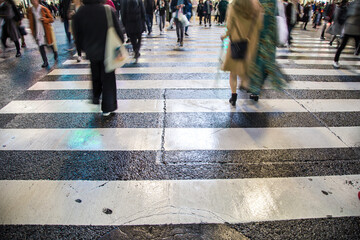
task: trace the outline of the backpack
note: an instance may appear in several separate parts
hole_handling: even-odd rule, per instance
[[[344,6],[340,8],[338,19],[338,22],[342,25],[344,24],[347,18],[347,7]]]

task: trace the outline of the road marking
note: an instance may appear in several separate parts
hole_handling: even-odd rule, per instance
[[[360,99],[300,99],[296,101],[292,99],[263,99],[259,102],[255,102],[249,99],[239,99],[235,108],[229,104],[227,99],[166,99],[167,113],[196,112],[308,112],[302,105],[312,112],[360,112]],[[88,100],[16,100],[11,102],[0,110],[0,114],[13,114],[36,113],[97,113],[101,111],[97,105],[90,104]],[[163,113],[163,99],[131,99],[129,100],[118,100],[118,109],[114,112],[121,113]]]
[[[100,226],[115,225],[193,224],[210,223],[228,223],[232,224],[252,222],[273,221],[335,217],[360,216],[360,201],[356,198],[359,187],[360,175],[346,175],[344,176],[321,176],[307,177],[273,178],[232,179],[214,180],[175,180],[149,181],[60,181],[38,180],[0,180],[0,189],[2,193],[0,199],[0,224],[11,225],[15,224],[34,225],[96,225]],[[113,214],[105,214],[103,209],[110,209]]]
[[[170,80],[117,80],[117,89],[228,89],[229,87],[228,79],[210,80],[205,79],[199,80],[179,80],[174,79]],[[287,89],[324,90],[360,90],[360,82],[322,82],[300,81],[291,81],[288,85],[283,88]],[[87,90],[92,89],[92,85],[91,81],[39,81],[27,90]],[[271,86],[264,85],[264,89],[271,89]]]
[[[215,73],[219,72],[218,67],[190,67],[188,66],[183,68],[165,67],[146,67],[128,68],[124,68],[116,69],[115,74],[147,74],[170,73]],[[360,75],[360,70],[334,69],[295,69],[283,68],[282,70],[284,74],[289,75],[305,76],[303,75],[311,76],[356,76]],[[90,75],[90,68],[80,68],[76,69],[72,68],[70,69],[55,69],[47,75]]]

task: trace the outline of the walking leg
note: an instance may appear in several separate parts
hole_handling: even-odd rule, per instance
[[[340,68],[339,67],[338,63],[339,59],[341,53],[345,47],[349,39],[349,35],[345,34],[343,38],[340,46],[337,50],[336,54],[335,55],[334,62],[333,66],[336,68]]]
[[[92,87],[93,85],[92,94],[92,103],[95,104],[99,104],[99,99],[102,92],[101,72],[101,64],[103,64],[103,62],[90,61],[90,65],[92,77]]]
[[[43,62],[43,64],[44,65],[40,66],[44,68],[48,66],[48,60],[46,55],[45,46],[46,45],[41,45],[40,47],[39,45],[39,49]]]

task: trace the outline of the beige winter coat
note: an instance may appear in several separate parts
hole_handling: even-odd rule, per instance
[[[262,29],[263,23],[263,8],[258,0],[234,0],[229,6],[227,13],[227,21],[226,19],[227,29],[226,36],[231,36],[231,38],[234,42],[249,37],[247,53],[244,60],[235,60],[231,58],[231,43],[229,43],[225,59],[222,66],[222,71],[229,71],[234,73],[240,76],[244,80],[249,78],[247,78],[249,71],[250,63],[254,60],[256,56],[260,30]],[[245,8],[252,2],[254,5],[254,11],[253,13]],[[247,4],[243,5],[245,1],[249,3]],[[242,83],[243,86],[248,84]]]

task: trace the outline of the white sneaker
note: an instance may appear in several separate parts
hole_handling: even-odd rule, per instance
[[[110,112],[104,112],[103,111],[102,116],[106,117],[110,115],[112,113]]]
[[[82,59],[80,55],[79,57],[78,55],[77,60],[78,63],[81,62]]]
[[[333,64],[333,66],[335,69],[339,69],[340,67],[339,63],[334,61]]]

